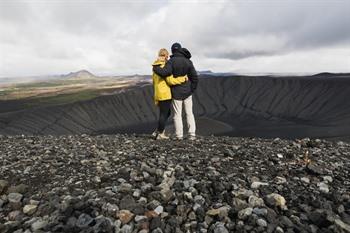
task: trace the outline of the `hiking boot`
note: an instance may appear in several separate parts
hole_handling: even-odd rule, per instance
[[[156,140],[169,139],[169,137],[164,134],[166,133],[163,132],[161,133],[160,133],[156,136]]]
[[[192,135],[191,134],[188,138],[188,140],[192,141],[195,140],[196,140],[196,136]]]

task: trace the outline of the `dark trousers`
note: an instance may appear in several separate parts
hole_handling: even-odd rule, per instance
[[[158,130],[158,132],[163,132],[165,128],[166,124],[167,121],[171,114],[171,105],[172,101],[170,100],[163,100],[165,101],[160,101],[158,102],[159,112]]]

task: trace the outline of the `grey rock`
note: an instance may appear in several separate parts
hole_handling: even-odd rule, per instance
[[[267,228],[267,224],[266,220],[260,218],[260,219],[257,220],[257,225],[265,228],[266,226]]]
[[[105,203],[102,207],[103,210],[108,214],[112,216],[116,216],[115,215],[119,209],[117,205],[109,203]]]
[[[345,230],[344,231],[349,233],[350,231],[350,225],[349,225],[345,223],[339,219],[335,219],[335,225],[341,229],[341,230]]]
[[[287,208],[286,203],[286,201],[284,197],[276,193],[272,193],[272,194],[267,195],[265,199],[266,203],[267,204],[271,206],[281,207],[279,208],[284,209],[286,209]]]
[[[240,189],[236,191],[232,191],[233,196],[241,199],[245,199],[254,194],[253,191],[245,189],[241,188],[243,189]]]
[[[233,198],[232,204],[233,208],[237,211],[239,211],[248,207],[249,206],[247,202],[244,200],[237,198]]]
[[[307,177],[302,177],[300,180],[305,183],[308,184],[310,183],[310,179]]]
[[[258,189],[262,186],[268,186],[269,184],[265,182],[262,182],[256,181],[252,183],[251,186],[252,189]]]
[[[133,226],[131,225],[125,224],[127,225],[122,225],[124,226],[120,229],[120,233],[132,233],[133,229]]]
[[[325,174],[325,172],[323,168],[323,166],[322,168],[319,164],[313,163],[309,163],[307,166],[308,171],[312,174],[321,175]]]
[[[30,215],[34,214],[37,209],[37,205],[25,205],[23,208],[23,213],[29,215]]]
[[[8,215],[8,219],[11,221],[20,221],[22,217],[21,214],[21,212],[17,210],[15,211],[11,211]]]
[[[80,228],[86,228],[95,220],[89,215],[84,213],[80,215],[76,223],[76,226]]]
[[[94,226],[93,227],[94,232],[98,233],[99,232],[112,232],[113,228],[113,224],[112,220],[103,216],[97,216],[95,220],[96,222]]]
[[[159,206],[155,208],[154,210],[159,216],[162,212],[163,214],[164,208],[163,206]]]
[[[133,197],[129,195],[127,195],[123,197],[120,202],[120,209],[123,209],[132,211],[136,203]]]
[[[254,195],[253,195],[248,198],[248,202],[251,207],[257,207],[264,206],[264,201],[263,199],[258,197]]]
[[[34,230],[34,232],[45,228],[48,224],[49,223],[45,220],[40,219],[38,220],[33,223],[32,222],[31,228],[33,232]]]
[[[10,203],[20,203],[23,197],[23,195],[19,193],[11,193],[8,195],[8,199]]]
[[[248,218],[248,217],[252,215],[253,209],[249,207],[248,208],[241,210],[238,212],[238,218],[242,220],[244,220]]]
[[[318,182],[320,183],[317,183],[317,185],[320,191],[324,193],[329,193],[329,187],[326,183],[322,182]]]
[[[163,232],[161,228],[157,228],[153,230],[152,233],[163,233]]]
[[[287,183],[287,181],[285,177],[284,177],[276,176],[278,177],[274,177],[276,178],[274,179],[276,184],[283,184]]]
[[[200,205],[204,205],[205,201],[204,197],[200,195],[196,195],[194,198],[194,202]]]
[[[0,180],[0,194],[4,193],[7,189],[9,184],[8,182],[4,180]]]
[[[213,231],[215,233],[229,233],[229,232],[223,223],[219,222],[218,222],[214,224]]]
[[[254,208],[253,211],[253,213],[259,216],[266,216],[268,213],[267,209],[263,208]]]
[[[333,182],[333,178],[330,176],[325,176],[324,175],[323,180],[328,183],[332,183]]]
[[[24,194],[26,193],[28,189],[28,185],[22,184],[18,184],[20,185],[12,186],[8,187],[8,188],[7,192],[10,193],[17,193]]]
[[[161,227],[161,219],[158,215],[157,217],[152,218],[150,222],[150,229],[153,230],[157,228]]]
[[[282,229],[280,226],[277,226],[275,230],[275,233],[284,233],[283,227]]]
[[[133,197],[138,198],[141,196],[141,190],[139,189],[135,189],[133,193]]]
[[[280,219],[280,224],[281,224],[287,228],[292,228],[294,227],[294,223],[287,217],[286,216],[282,216]]]
[[[118,192],[126,193],[131,191],[132,189],[132,185],[128,183],[124,183],[120,184],[117,188]]]
[[[134,219],[136,223],[138,223],[143,221],[147,221],[147,217],[143,215],[136,215]]]

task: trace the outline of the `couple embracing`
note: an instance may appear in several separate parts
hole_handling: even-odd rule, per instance
[[[196,136],[196,126],[193,111],[193,106],[192,95],[197,88],[198,80],[197,73],[190,58],[191,58],[191,53],[186,48],[182,48],[179,43],[174,43],[171,47],[172,54],[169,60],[169,52],[165,49],[160,49],[157,60],[153,64],[153,72],[154,100],[159,109],[159,115],[158,128],[152,135],[157,139],[169,139],[165,134],[165,129],[166,123],[171,114],[171,108],[173,109],[174,113],[175,137],[180,140],[184,138],[182,118],[182,111],[183,105],[185,110],[188,132],[188,139],[194,140]]]

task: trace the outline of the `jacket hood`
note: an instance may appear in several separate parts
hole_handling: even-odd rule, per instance
[[[165,60],[160,60],[158,59],[154,61],[152,65],[153,66],[157,65],[161,65],[165,64]]]
[[[185,48],[181,48],[172,55],[171,56],[171,57],[176,56],[174,57],[179,56],[183,56],[187,58],[188,59],[190,59],[192,57],[191,54],[188,49]]]
[[[189,59],[191,58],[191,54],[188,49],[184,48],[182,48],[181,50],[180,48],[180,53],[184,54],[185,57]]]

